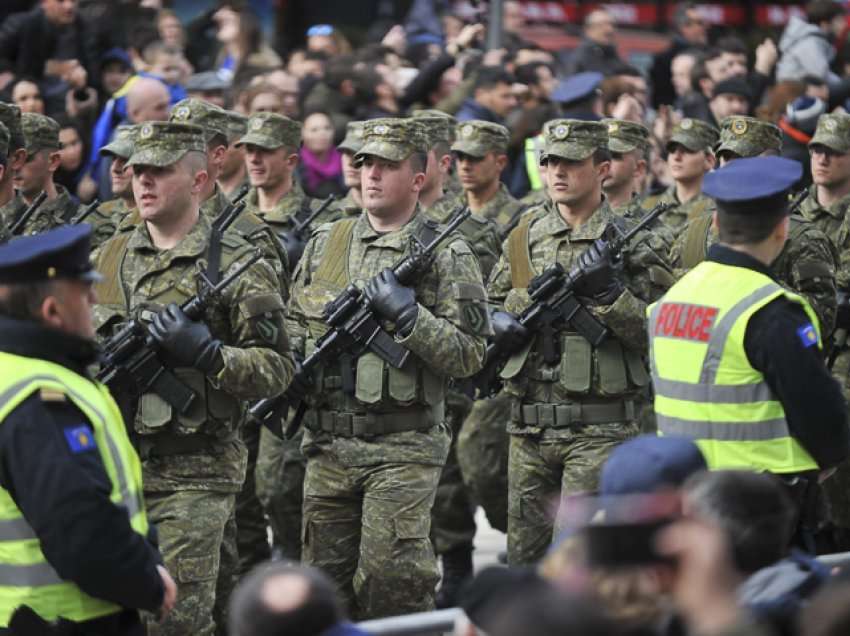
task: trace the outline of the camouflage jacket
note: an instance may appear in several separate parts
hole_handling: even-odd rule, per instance
[[[292,217],[298,213],[306,203],[312,211],[320,204],[306,195],[298,182],[294,180],[292,189],[278,202],[272,210],[265,212],[259,210],[257,189],[253,187],[246,197],[247,209],[255,214],[266,223],[276,232],[286,231],[291,227]],[[323,223],[330,222],[336,219],[332,206],[313,222],[312,226],[317,227]]]
[[[520,210],[526,209],[531,206],[523,204],[511,195],[504,184],[500,183],[499,188],[493,198],[486,203],[484,207],[476,212],[477,215],[495,222],[501,230],[516,220],[514,217]]]
[[[2,206],[0,206],[0,227],[2,227],[2,235],[0,235],[0,241],[5,242],[11,238],[10,227],[14,222],[23,212],[27,207],[21,195],[16,191],[12,199]]]
[[[127,214],[128,208],[124,199],[116,198],[100,204],[95,211],[86,218],[84,222],[89,223],[93,227],[92,238],[92,249],[94,250],[114,235],[122,218]]]
[[[245,210],[240,214],[229,228],[228,232],[235,233],[248,242],[254,244],[262,250],[264,260],[273,267],[279,277],[281,294],[284,301],[288,300],[290,281],[290,274],[286,254],[281,244],[269,226],[264,223],[257,215],[249,211],[247,204]],[[221,215],[232,202],[216,184],[215,192],[201,205],[201,213],[211,222]]]
[[[714,211],[715,205],[712,199],[702,194],[698,195],[684,204],[680,203],[676,194],[675,184],[668,187],[662,194],[645,197],[641,203],[642,213],[648,213],[659,203],[669,203],[674,206],[666,211],[661,218],[663,223],[677,236],[689,219],[695,218]]]
[[[448,377],[469,377],[479,370],[483,361],[486,337],[491,334],[485,292],[477,259],[466,243],[460,238],[443,242],[430,270],[418,279],[415,288],[419,311],[413,330],[403,338],[396,335],[396,340],[411,352],[411,359],[401,371],[393,370],[372,353],[363,354],[355,361],[357,388],[352,396],[340,390],[340,368],[336,363],[314,374],[314,392],[308,399],[315,410],[307,416],[320,417],[316,410],[325,412],[396,413],[403,418],[418,410],[432,413],[438,424],[426,430],[406,431],[368,437],[342,437],[323,432],[305,431],[304,449],[306,453],[329,452],[345,465],[374,465],[389,462],[403,462],[443,465],[448,451],[450,434],[443,421],[443,403]],[[420,235],[427,221],[418,211],[411,221],[397,231],[382,234],[373,230],[365,213],[353,221],[347,220],[321,226],[310,240],[295,273],[289,310],[290,330],[297,351],[311,353],[314,342],[328,329],[320,316],[326,303],[336,297],[348,280],[362,288],[367,281],[408,254],[412,237]],[[326,258],[335,258],[326,252],[334,228],[338,223],[353,224],[346,256],[347,273],[342,281],[331,282],[320,275]],[[384,324],[392,334],[395,326]]]
[[[501,241],[498,228],[495,222],[477,214],[473,214],[458,227],[458,231],[470,246],[478,258],[481,271],[486,282],[501,252]],[[424,209],[425,215],[438,223],[443,224],[447,223],[456,209],[460,206],[465,205],[465,199],[445,194],[430,207]]]
[[[588,427],[548,427],[522,424],[517,410],[525,405],[574,404],[602,404],[629,400],[646,390],[649,379],[643,360],[647,352],[645,317],[646,306],[660,297],[673,282],[664,253],[653,250],[648,241],[637,236],[625,254],[623,277],[625,289],[611,305],[597,306],[584,302],[591,313],[609,329],[610,334],[600,347],[594,347],[569,326],[555,334],[560,360],[550,366],[543,359],[543,338],[535,335],[529,346],[512,357],[502,372],[506,391],[514,397],[515,407],[508,430],[511,434],[543,435],[545,439],[567,439],[588,434]],[[488,287],[490,301],[517,315],[531,303],[526,288],[515,286],[511,268],[529,262],[532,276],[543,272],[557,262],[569,270],[581,254],[613,224],[624,230],[628,224],[613,213],[605,201],[588,221],[575,230],[567,224],[554,203],[550,200],[540,212],[528,217],[527,225],[521,224],[504,243],[502,256],[491,277]],[[522,245],[515,239],[525,225],[528,231],[526,244]],[[512,243],[522,250],[521,254],[511,255]]]
[[[79,206],[64,187],[56,183],[57,197],[51,200],[45,200],[25,224],[19,235],[30,235],[46,231],[67,223],[79,210]]]
[[[779,283],[807,298],[819,319],[825,342],[834,329],[836,314],[836,276],[839,260],[839,255],[832,241],[810,221],[801,216],[792,215],[788,240],[776,260],[772,263],[771,268]],[[670,263],[678,278],[705,258],[711,245],[718,241],[717,234],[708,218],[690,220],[674,242],[670,252]]]
[[[245,402],[279,394],[288,385],[294,370],[284,319],[284,305],[279,293],[277,277],[270,265],[262,260],[254,264],[209,307],[203,319],[214,337],[222,342],[223,368],[213,377],[188,367],[172,367],[176,376],[202,397],[185,413],[177,413],[156,393],[146,393],[139,398],[134,420],[147,490],[160,491],[195,489],[234,492],[240,489],[245,478],[246,450],[235,431],[243,418]],[[169,302],[181,303],[198,293],[202,284],[198,272],[205,270],[210,224],[203,214],[187,236],[174,248],[160,251],[152,243],[145,224],[138,225],[130,234],[116,235],[99,250],[97,268],[107,277],[94,314],[99,336],[107,339],[129,314],[147,322]],[[230,235],[223,244],[222,277],[255,253],[252,246]],[[176,453],[169,449],[177,438],[191,436],[207,441],[202,448]],[[110,259],[111,250],[118,246],[125,250],[118,259]]]
[[[334,218],[340,218],[360,215],[362,211],[362,206],[355,201],[350,190],[345,197],[331,204],[328,209],[328,212],[332,214]]]

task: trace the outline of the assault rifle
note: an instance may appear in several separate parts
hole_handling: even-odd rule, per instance
[[[91,214],[95,212],[100,203],[99,199],[95,198],[92,202],[82,210],[75,215],[70,219],[69,224],[74,225],[79,224],[85,221]]]
[[[235,194],[232,199],[232,203],[237,204],[241,202],[247,195],[250,191],[251,187],[249,183],[244,183]]]
[[[340,295],[323,308],[322,320],[331,328],[316,342],[315,350],[302,362],[299,374],[302,379],[309,377],[311,370],[321,364],[338,358],[342,366],[342,390],[353,395],[354,387],[353,360],[368,350],[374,353],[395,368],[402,368],[411,353],[382,328],[379,320],[360,289],[351,283]],[[411,254],[402,259],[391,269],[401,285],[410,286],[430,266],[435,251],[471,214],[467,207],[455,211],[447,225],[425,246],[414,236]],[[284,394],[255,403],[249,410],[249,414],[276,434],[282,436],[277,424],[285,418],[293,401]],[[307,406],[302,402],[286,429],[284,436],[289,440],[296,434]]]
[[[30,205],[10,227],[10,234],[14,236],[19,234],[29,220],[35,213],[47,197],[47,193],[43,190],[33,201]]]
[[[157,354],[158,347],[147,326],[137,319],[133,319],[102,346],[102,364],[96,379],[114,390],[119,385],[125,388],[129,383],[136,398],[152,390],[181,414],[185,414],[197,397],[194,391],[178,379],[160,360]],[[219,297],[224,290],[262,257],[258,252],[215,285],[202,273],[203,289],[198,294],[181,305],[181,310],[192,320],[200,320],[213,300]]]
[[[309,214],[304,219],[299,219],[297,215],[292,218],[292,227],[278,234],[279,239],[285,249],[288,259],[289,271],[293,272],[303,253],[306,243],[309,238],[308,230],[313,221],[319,216],[334,202],[338,199],[338,195],[332,194],[324,200],[318,208]]]
[[[539,334],[542,338],[543,359],[548,364],[554,364],[561,358],[555,337],[559,331],[568,326],[577,332],[595,347],[600,345],[608,335],[608,328],[585,307],[574,292],[575,285],[583,276],[583,272],[579,266],[568,272],[561,264],[557,263],[533,279],[528,289],[531,304],[517,317],[518,322],[525,327],[531,337]],[[487,347],[484,366],[466,385],[471,387],[482,396],[493,395],[499,388],[498,374],[516,350],[507,350],[492,342]],[[611,259],[616,262],[621,260],[624,252],[633,238],[641,231],[652,223],[671,206],[663,203],[656,206],[625,234],[612,225],[605,231],[610,237],[606,241]]]

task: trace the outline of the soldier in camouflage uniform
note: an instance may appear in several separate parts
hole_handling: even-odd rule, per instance
[[[402,287],[388,269],[408,253],[413,236],[426,239],[440,228],[422,214],[416,198],[425,178],[426,142],[419,125],[411,120],[388,118],[366,121],[365,144],[356,157],[362,161],[365,212],[361,216],[323,225],[313,235],[295,274],[289,313],[297,350],[308,353],[327,327],[320,318],[324,304],[338,295],[349,282],[365,289],[365,296],[395,340],[411,352],[411,360],[398,370],[370,351],[349,362],[354,373],[354,387],[342,391],[341,361],[334,360],[317,372],[306,396],[311,409],[305,418],[303,450],[308,459],[304,488],[303,561],[322,569],[334,579],[357,619],[432,609],[439,574],[429,536],[432,507],[440,474],[452,437],[444,415],[444,398],[449,377],[467,377],[479,370],[490,328],[480,268],[471,248],[461,239],[447,240],[436,253],[431,268],[418,278],[414,289]]]
[[[364,122],[352,121],[347,124],[345,139],[336,147],[341,155],[344,184],[348,189],[346,196],[333,204],[330,209],[341,217],[348,216],[358,216],[362,211],[362,190],[360,172],[354,161],[354,156],[362,148],[363,138]]]
[[[8,227],[23,211],[26,207],[22,197],[14,188],[14,175],[24,165],[27,156],[21,122],[21,114],[18,106],[0,102],[0,122],[7,128],[10,138],[8,154],[6,160],[4,173],[0,181],[0,227],[4,228],[2,232],[4,239],[8,238]]]
[[[800,213],[833,241],[840,257],[835,276],[839,297],[835,329],[831,345],[837,349],[829,355],[833,363],[832,372],[841,385],[846,399],[850,399],[850,352],[847,345],[847,334],[850,329],[850,313],[846,299],[850,289],[850,192],[850,115],[841,112],[821,115],[814,135],[809,144],[812,177],[813,183],[800,207]],[[832,551],[850,550],[850,464],[841,464],[836,473],[822,484],[830,517],[836,529]],[[823,329],[825,341],[829,332]]]
[[[601,185],[611,165],[606,124],[568,119],[548,121],[544,128],[545,145],[541,160],[545,167],[550,198],[543,212],[526,215],[505,241],[503,254],[487,286],[491,301],[505,307],[492,315],[496,342],[518,350],[500,374],[513,401],[508,428],[510,443],[508,512],[508,560],[511,565],[533,564],[546,553],[554,532],[549,507],[552,496],[596,490],[599,469],[613,447],[638,432],[635,399],[643,394],[650,380],[644,361],[647,343],[644,317],[647,304],[658,298],[665,289],[654,281],[671,280],[665,259],[637,237],[620,266],[614,266],[596,243],[612,224],[626,227],[626,222],[614,214],[602,196]],[[568,271],[580,263],[587,276],[575,291],[589,311],[611,331],[600,347],[594,346],[573,328],[560,329],[554,334],[559,358],[553,365],[544,360],[548,342],[539,334],[530,334],[513,318],[529,305],[527,288],[534,277],[558,262]],[[530,346],[520,347],[530,337]]]
[[[811,222],[798,214],[791,214],[788,241],[771,267],[778,281],[788,288],[805,296],[819,317],[821,333],[832,334],[836,311],[836,289],[835,274],[838,264],[838,254],[831,240]],[[726,117],[721,123],[720,142],[716,151],[722,166],[735,159],[774,154],[778,155],[781,150],[781,133],[778,127],[771,123],[744,116]],[[678,274],[688,271],[706,258],[710,246],[718,241],[717,232],[712,223],[712,214],[706,213],[701,217],[690,220],[673,245],[670,257],[671,265]]]
[[[504,392],[495,397],[476,401],[464,422],[456,441],[457,456],[464,482],[468,485],[473,501],[483,507],[491,526],[503,532],[507,532],[507,484],[508,438],[505,426],[505,415],[510,410],[510,399]],[[506,154],[509,137],[507,129],[499,124],[478,120],[469,120],[457,126],[455,142],[451,146],[458,169],[458,174],[465,189],[465,198],[472,211],[497,223],[502,237],[519,221],[520,216],[527,208],[511,196],[499,179],[507,160]]]
[[[35,113],[23,113],[21,117],[21,125],[25,141],[27,156],[26,162],[16,175],[14,179],[15,186],[19,189],[27,206],[44,190],[48,196],[35,213],[24,225],[19,234],[28,235],[45,231],[66,223],[78,212],[79,206],[64,187],[53,182],[53,175],[61,163],[59,152],[61,145],[59,138],[59,124],[51,118]]]
[[[116,235],[101,247],[97,262],[106,279],[98,288],[97,325],[100,336],[107,337],[130,315],[150,325],[163,361],[179,379],[201,397],[181,413],[155,391],[138,397],[132,419],[142,465],[149,517],[158,527],[161,552],[169,569],[176,573],[180,593],[176,608],[163,623],[148,621],[148,634],[211,635],[221,617],[214,612],[223,538],[228,520],[232,517],[236,494],[244,483],[247,452],[237,430],[244,417],[244,402],[277,395],[287,387],[294,369],[284,322],[284,307],[275,270],[262,259],[256,262],[207,309],[203,322],[191,321],[178,307],[201,290],[200,273],[221,278],[255,254],[254,246],[231,235],[222,244],[219,271],[209,271],[210,221],[199,212],[207,147],[202,128],[182,123],[152,122],[141,125],[128,165],[134,170],[133,186],[142,222],[131,232]]]
[[[645,178],[648,167],[649,138],[650,132],[646,127],[638,123],[615,119],[606,119],[602,121],[607,125],[609,138],[608,147],[612,157],[611,170],[603,185],[603,193],[615,214],[632,218],[639,218],[643,213],[640,203],[643,193],[638,188]]]
[[[450,135],[449,143],[454,143],[455,139],[454,134],[458,123],[455,117],[448,113],[441,110],[433,109],[416,109],[411,112],[411,116],[415,119],[429,120],[442,119],[448,123]],[[464,192],[455,166],[450,165],[443,186],[445,193],[452,198],[460,198]]]
[[[224,154],[218,179],[218,185],[227,197],[232,200],[250,188],[245,161],[245,151],[243,146],[237,144],[238,140],[242,138],[247,132],[247,117],[233,111],[227,111],[229,117],[229,134],[228,138],[230,142]]]
[[[110,170],[111,190],[115,198],[100,204],[95,212],[88,217],[86,222],[92,225],[94,229],[91,249],[95,249],[115,234],[122,219],[132,210],[136,208],[132,188],[132,171],[126,167],[126,163],[133,151],[133,146],[136,130],[136,126],[119,126],[111,142],[101,148],[98,153],[110,161]]]
[[[668,156],[667,160],[674,182],[669,188],[659,195],[647,197],[642,203],[643,212],[648,212],[659,203],[668,203],[674,206],[666,211],[661,219],[676,236],[688,220],[714,210],[713,201],[701,192],[703,176],[716,165],[713,150],[718,138],[718,131],[711,125],[696,119],[685,118],[673,128],[671,137],[667,144]]]
[[[8,128],[0,121],[0,201],[3,201],[3,194],[5,189],[5,199],[8,201],[13,199],[14,195],[11,176],[7,181],[5,176],[10,169],[10,162],[8,156],[10,150],[11,138]],[[2,218],[0,218],[0,243],[5,243],[11,237],[8,229]]]

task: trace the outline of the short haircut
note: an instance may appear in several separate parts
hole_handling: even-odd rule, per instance
[[[844,15],[845,11],[839,3],[831,0],[815,0],[805,5],[805,10],[807,21],[812,24],[819,24],[823,22],[827,22],[838,16]]]
[[[267,563],[259,566],[245,577],[236,588],[230,600],[229,621],[230,635],[235,636],[264,636],[268,634],[298,634],[304,636],[317,636],[343,620],[343,609],[332,581],[318,569],[280,563]],[[267,605],[264,598],[264,591],[267,584],[282,577],[302,578],[307,585],[307,595],[303,603],[290,609],[281,611]]]
[[[537,69],[541,67],[547,67],[554,72],[552,65],[541,61],[534,61],[516,67],[515,72],[516,81],[525,85],[536,85],[540,82],[537,73]]]
[[[791,498],[778,478],[771,474],[729,470],[698,473],[687,480],[683,487],[685,502],[695,516],[717,524],[726,533],[731,545],[734,563],[740,572],[749,574],[775,563],[786,556],[794,529],[796,510]]]
[[[441,141],[434,144],[430,149],[434,151],[435,156],[438,160],[447,155],[451,155],[451,151],[450,144],[444,141]]]
[[[495,87],[499,84],[513,85],[514,81],[514,77],[501,67],[491,67],[481,67],[474,85],[474,90],[483,89],[491,89]]]
[[[603,162],[612,160],[612,156],[610,150],[606,147],[598,147],[594,152],[592,156],[593,164],[597,165]]]
[[[722,243],[733,245],[753,245],[759,243],[767,238],[788,213],[787,197],[771,197],[769,202],[752,203],[752,207],[765,211],[757,214],[742,213],[721,202],[717,202],[717,220],[719,239]]]
[[[730,35],[719,39],[716,43],[716,48],[720,50],[723,53],[727,53],[748,55],[748,50],[746,45],[742,39],[734,35]]]
[[[207,155],[198,151],[193,150],[188,152],[181,158],[180,163],[188,168],[188,169],[193,176],[199,172],[207,169]]]
[[[425,173],[427,168],[427,153],[415,151],[409,157],[411,167],[415,173]]]
[[[53,281],[4,285],[7,293],[0,296],[0,316],[16,320],[32,322],[40,322],[40,306],[46,298],[54,293],[54,285]]]
[[[227,147],[229,146],[227,138],[223,133],[219,132],[215,132],[211,138],[207,143],[207,149],[211,150],[219,146],[223,146]]]
[[[689,18],[688,13],[699,8],[695,2],[682,2],[677,5],[673,15],[673,25],[678,30],[689,22]]]

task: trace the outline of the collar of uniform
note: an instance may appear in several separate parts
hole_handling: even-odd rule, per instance
[[[760,261],[749,255],[718,243],[710,246],[706,259],[720,264],[750,269],[766,275],[775,281],[775,277],[768,266],[765,265]]]
[[[38,212],[44,213],[48,212],[57,216],[61,216],[67,206],[73,204],[73,201],[69,192],[65,187],[57,183],[55,186],[57,193],[57,197],[52,200],[47,200],[39,207]]]
[[[123,206],[123,215],[119,221],[118,226],[118,232],[122,232],[131,231],[142,224],[137,208],[128,208],[125,203]]]
[[[167,256],[167,263],[177,258],[186,257],[194,258],[204,254],[208,246],[210,230],[210,222],[203,214],[199,214],[198,220],[187,235],[174,247],[168,250],[161,250],[155,247],[151,240],[146,223],[140,223],[133,232],[128,244],[128,250],[144,252],[151,252]]]
[[[603,201],[587,221],[575,230],[565,221],[558,208],[557,204],[550,200],[547,204],[550,208],[548,213],[540,220],[544,224],[541,228],[546,235],[555,235],[571,232],[571,239],[582,240],[593,240],[601,238],[607,226],[615,218],[609,204],[603,197]]]
[[[304,198],[306,196],[298,180],[293,178],[293,185],[289,192],[278,201],[272,210],[265,212],[258,211],[257,214],[266,221],[282,223],[288,221],[298,209],[301,205]],[[256,198],[256,189],[251,191]]]
[[[94,342],[68,333],[52,329],[33,322],[17,320],[0,316],[0,350],[10,354],[41,359],[59,364],[81,375],[86,375],[86,367],[97,361],[97,348]]]
[[[355,234],[361,241],[370,243],[377,247],[387,248],[402,252],[406,250],[410,242],[409,237],[417,231],[421,225],[423,212],[418,203],[413,215],[407,223],[398,230],[384,233],[377,232],[371,225],[368,219],[368,215],[364,212],[358,219],[355,228]]]
[[[811,214],[824,213],[834,218],[839,219],[844,217],[850,204],[850,195],[847,195],[828,207],[824,207],[818,202],[817,195],[817,186],[813,184],[810,187],[809,194],[801,205],[801,211],[807,212]]]
[[[201,211],[202,215],[210,215],[214,218],[223,211],[229,205],[230,201],[216,183],[213,194],[201,205]]]
[[[511,205],[515,200],[509,193],[505,184],[500,182],[499,187],[493,197],[488,201],[485,204],[477,214],[486,218],[491,216],[485,213],[495,208],[500,208],[506,205]]]

